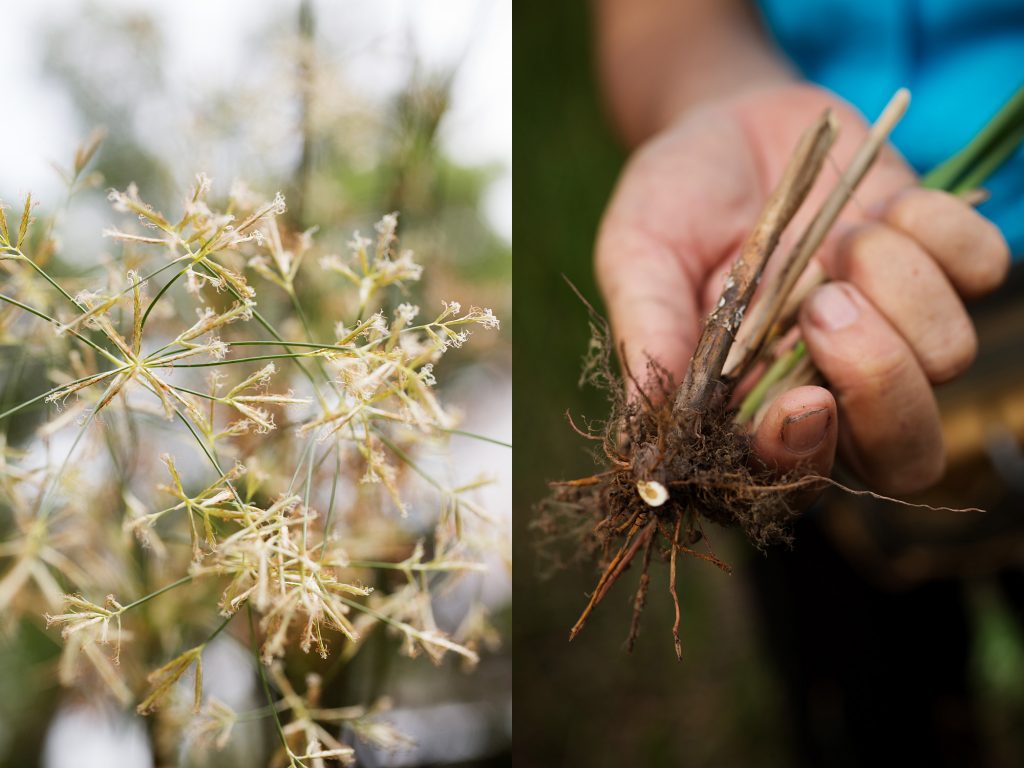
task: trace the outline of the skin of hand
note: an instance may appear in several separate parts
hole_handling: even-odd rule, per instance
[[[934,387],[963,373],[976,355],[977,337],[962,300],[979,297],[999,286],[1009,267],[1009,250],[999,230],[967,204],[945,193],[919,188],[911,168],[890,148],[883,152],[814,259],[830,280],[812,292],[800,310],[799,325],[812,359],[830,388],[807,386],[786,392],[769,405],[752,438],[756,455],[782,472],[801,464],[827,476],[838,451],[845,463],[876,491],[898,495],[924,490],[941,478],[946,464]],[[600,227],[595,254],[597,275],[615,333],[633,372],[642,372],[653,358],[681,382],[696,343],[701,322],[718,298],[724,277],[802,133],[827,106],[835,109],[842,130],[832,154],[838,169],[845,166],[868,129],[864,119],[835,95],[803,83],[763,87],[689,109],[636,149],[622,174]],[[780,251],[790,246],[837,179],[839,170],[826,167],[810,196],[782,238]]]

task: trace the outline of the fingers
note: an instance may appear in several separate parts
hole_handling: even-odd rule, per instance
[[[844,430],[839,445],[851,465],[869,484],[885,493],[900,495],[920,490],[936,482],[944,472],[945,460],[938,409],[927,377],[905,339],[853,284],[835,281],[817,288],[804,303],[800,317],[801,329],[814,362],[835,393]]]
[[[930,381],[936,383],[948,381],[965,370],[973,360],[977,349],[977,339],[970,319],[955,290],[935,260],[916,242],[904,233],[881,224],[875,223],[854,228],[840,241],[830,271],[833,278],[850,282],[866,297],[907,343]]]
[[[912,189],[897,194],[881,208],[879,220],[852,228],[841,238],[826,265],[829,276],[838,281],[815,291],[801,309],[801,327],[814,361],[834,389],[844,427],[838,442],[845,457],[865,480],[882,491],[898,495],[923,489],[941,478],[945,464],[938,411],[930,385],[948,381],[967,369],[977,351],[977,337],[960,297],[976,297],[994,289],[1005,277],[1009,262],[1008,248],[997,228],[956,197],[932,190]]]
[[[970,206],[956,197],[940,191],[914,187],[896,196],[883,209],[882,220],[919,243],[936,260],[955,287],[966,298],[978,297],[996,288],[1004,279],[1009,268],[1010,258],[1008,246],[999,229]]]
[[[753,448],[756,455],[768,466],[776,468],[782,474],[798,467],[807,468],[821,476],[828,476],[831,470],[836,450],[838,430],[836,404],[831,393],[822,387],[805,386],[793,389],[779,396],[768,407],[753,436]]]

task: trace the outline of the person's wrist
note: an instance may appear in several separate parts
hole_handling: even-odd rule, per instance
[[[815,88],[798,80],[785,64],[773,56],[765,56],[754,62],[748,62],[742,74],[719,69],[713,72],[706,72],[696,79],[690,72],[682,72],[665,92],[654,113],[654,123],[651,134],[660,132],[695,113],[717,109],[724,105],[740,104],[749,99],[755,99],[761,94],[786,91],[791,88]]]

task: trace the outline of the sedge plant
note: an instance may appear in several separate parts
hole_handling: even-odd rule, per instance
[[[0,406],[0,503],[9,514],[0,549],[0,608],[6,619],[43,623],[62,646],[57,671],[61,684],[147,715],[160,765],[185,735],[210,749],[227,746],[237,723],[259,721],[277,735],[276,764],[308,766],[353,762],[353,745],[340,737],[345,732],[390,748],[403,741],[380,717],[381,701],[357,702],[339,709],[320,703],[329,681],[316,672],[295,679],[288,662],[310,653],[329,660],[333,672],[356,655],[369,636],[385,633],[405,655],[475,664],[487,627],[476,612],[445,632],[433,615],[434,596],[467,574],[483,570],[483,556],[507,546],[487,513],[473,498],[478,483],[462,485],[433,470],[459,418],[438,393],[434,366],[478,332],[494,332],[500,323],[491,310],[452,301],[422,309],[408,300],[408,288],[422,277],[423,268],[400,242],[398,213],[383,215],[370,238],[356,233],[343,253],[322,252],[313,230],[293,231],[284,222],[286,203],[281,194],[265,199],[238,183],[216,203],[209,179],[200,174],[177,212],[166,215],[148,204],[135,186],[109,192],[114,222],[105,232],[113,251],[76,276],[54,270],[57,243],[52,220],[36,221],[34,199],[0,213],[0,337],[13,353]],[[265,705],[238,713],[204,690],[205,651],[227,637],[250,650]],[[332,296],[333,334],[318,339],[297,285],[312,280]],[[80,148],[65,176],[70,194],[95,180],[87,168],[101,141],[98,135]]]
[[[792,332],[800,302],[825,276],[805,272],[812,258],[877,157],[910,102],[907,90],[897,92],[867,135],[832,190],[788,252],[780,255],[779,270],[763,286],[758,301],[750,303],[769,257],[821,172],[840,127],[830,109],[806,129],[728,274],[718,301],[705,321],[683,382],[678,385],[652,361],[646,383],[626,366],[625,373],[636,394],[627,400],[622,380],[614,371],[608,324],[590,307],[593,341],[585,361],[583,379],[609,392],[611,416],[593,428],[575,430],[596,444],[601,471],[587,477],[555,483],[538,526],[557,536],[570,532],[577,552],[600,560],[600,576],[569,636],[570,641],[581,632],[591,614],[635,561],[640,571],[626,647],[632,651],[650,586],[650,564],[655,556],[669,563],[668,590],[676,610],[672,631],[676,655],[681,659],[680,604],[676,589],[677,561],[680,555],[698,558],[730,570],[710,549],[704,522],[739,527],[757,547],[791,540],[789,525],[799,512],[793,498],[832,485],[856,494],[877,495],[846,488],[833,480],[799,468],[782,476],[753,460],[748,429],[777,393],[818,380],[803,341]],[[923,179],[924,185],[979,200],[978,188],[1024,141],[1024,89],[1020,89],[965,149]],[[749,382],[749,392],[741,399],[738,392]]]

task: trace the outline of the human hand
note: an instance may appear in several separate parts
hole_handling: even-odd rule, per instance
[[[785,393],[770,404],[752,439],[759,458],[783,471],[801,464],[828,475],[838,448],[845,462],[874,489],[901,495],[924,489],[942,477],[945,461],[938,411],[931,386],[958,376],[972,361],[978,343],[962,299],[981,296],[1001,283],[1009,264],[1008,249],[998,229],[963,202],[945,193],[917,188],[913,171],[889,148],[880,157],[815,259],[831,281],[812,292],[801,308],[799,324],[812,359],[832,389],[801,387]],[[703,319],[720,295],[723,279],[801,134],[828,105],[835,109],[842,130],[832,154],[841,165],[847,163],[866,132],[866,124],[852,109],[822,89],[789,85],[763,90],[696,109],[638,149],[625,170],[603,220],[596,251],[596,268],[616,336],[634,373],[644,371],[648,358],[658,361],[678,381],[682,380]],[[828,169],[779,245],[785,250],[828,192]]]

